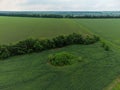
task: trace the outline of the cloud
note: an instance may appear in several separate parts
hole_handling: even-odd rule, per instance
[[[26,3],[26,0],[13,0],[15,1],[8,0],[0,0],[0,10],[4,11],[5,9],[6,11],[13,10],[21,10],[22,8],[22,6],[18,4]]]
[[[20,10],[18,11],[23,10],[28,10],[43,11],[75,11],[73,10],[78,11],[92,11],[94,10],[99,11],[97,10],[105,11],[118,10],[116,11],[120,10],[120,0],[13,0],[15,1],[9,0],[0,0],[0,10],[8,10],[6,11],[12,10],[10,11],[15,10],[13,11]]]

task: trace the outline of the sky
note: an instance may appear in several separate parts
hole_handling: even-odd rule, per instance
[[[0,0],[0,11],[120,11],[120,0]]]

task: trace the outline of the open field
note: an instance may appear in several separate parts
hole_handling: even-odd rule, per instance
[[[63,34],[69,34],[74,32],[81,33],[85,32],[79,25],[75,24],[75,22],[71,20],[67,19],[49,19],[43,18],[45,19],[39,18],[27,18],[11,17],[0,17],[0,43],[5,44],[11,43],[14,42],[19,42],[17,41],[23,40],[27,38],[41,38],[39,39],[50,38],[55,37],[55,36]]]
[[[113,50],[119,54],[120,54],[120,38],[119,40],[120,36],[120,19],[83,19],[75,21],[77,22],[81,25],[85,27],[86,29],[91,31],[91,32],[95,33],[106,40],[109,44],[110,43],[112,48],[114,48]],[[120,78],[115,77],[118,78],[114,80],[113,83],[111,83],[107,89],[108,90],[120,90],[120,80],[118,79]],[[119,77],[119,75],[118,73],[118,77]],[[119,73],[119,71],[117,72]],[[117,68],[117,65],[116,66]]]
[[[108,52],[108,53],[101,48],[99,44],[99,43],[96,44],[87,46],[81,45],[76,45],[70,46],[63,48],[55,50],[51,50],[47,51],[37,54],[34,53],[34,54],[22,56],[19,56],[8,59],[4,61],[1,61],[0,66],[0,76],[1,90],[27,90],[47,90],[70,90],[68,89],[77,90],[101,90],[109,83],[115,78],[116,74],[120,67],[116,67],[114,66],[118,65],[119,60],[115,56],[111,57],[109,57],[115,53],[111,52]],[[62,67],[57,67],[51,66],[48,62],[47,56],[52,53],[62,52],[60,51],[62,51],[67,51],[83,58],[83,62],[73,64],[73,65]]]
[[[34,18],[4,17],[0,17],[0,43],[2,44],[6,44],[18,42],[19,40],[23,40],[27,38],[50,38],[63,34],[68,34],[74,32],[83,33],[81,34],[88,33],[94,33],[98,35],[110,44],[110,46],[111,50],[107,52],[101,46],[99,41],[98,43],[91,45],[75,45],[69,46],[62,48],[53,50],[45,51],[41,53],[36,53],[28,55],[19,56],[8,58],[7,60],[1,61],[0,62],[0,90],[71,90],[69,89],[76,90],[101,90],[105,89],[119,76],[120,68],[120,39],[119,41],[120,35],[119,37],[120,29],[119,31],[120,25],[120,19],[50,19],[46,18],[42,19],[38,18]],[[83,61],[84,62],[76,63],[72,65],[61,67],[55,67],[49,64],[48,61],[47,56],[50,54],[60,52],[62,51],[66,51],[76,55],[82,57]],[[112,89],[115,90],[120,90],[118,89]],[[118,87],[120,86],[115,85]]]
[[[76,22],[83,26],[92,32],[93,32],[106,39],[107,40],[108,40],[113,43],[117,45],[120,45],[120,38],[119,40],[120,36],[120,19],[79,19],[81,20],[76,20]]]

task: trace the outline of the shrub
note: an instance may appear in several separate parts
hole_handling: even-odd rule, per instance
[[[105,51],[109,51],[110,50],[109,46],[105,45],[107,46],[104,47]]]
[[[33,48],[34,47],[35,52],[39,52],[43,50],[44,50],[44,46],[42,45],[41,44],[39,40],[37,40],[34,44]]]
[[[101,44],[102,47],[105,47],[106,43],[105,45],[105,42],[102,41]]]
[[[9,57],[10,55],[10,53],[7,47],[8,46],[0,46],[0,59],[4,59]]]
[[[82,57],[78,57],[77,60],[78,62],[82,62],[82,60],[83,62]]]
[[[84,35],[83,42],[86,46],[87,45],[92,44],[100,40],[100,38],[95,35],[91,36],[93,35],[86,35],[85,37]]]
[[[53,41],[54,40],[50,40],[46,39],[45,40],[41,40],[40,39],[39,44],[42,46],[43,50],[47,50],[55,47],[55,45]]]
[[[101,46],[103,47],[105,51],[109,51],[110,49],[110,48],[105,42],[101,42]]]
[[[8,48],[9,53],[10,51],[10,56],[18,55],[18,48],[20,48],[15,45],[9,45]]]
[[[60,35],[62,36],[59,36],[55,38],[53,38],[53,40],[55,47],[62,47],[67,45],[67,43],[66,36]]]
[[[68,65],[72,64],[72,60],[76,57],[75,56],[69,53],[65,52],[60,52],[62,53],[58,53],[54,55],[50,55],[48,58],[50,63],[55,66],[61,66]]]
[[[95,35],[93,35],[93,37],[95,41],[99,41],[100,39],[101,38]]]
[[[21,41],[14,46],[15,48],[16,46],[17,51],[16,49],[17,54],[22,54],[34,52],[34,45],[36,41],[37,40],[31,39],[27,39],[23,41]]]
[[[83,44],[83,39],[82,35],[74,33],[72,34],[71,34],[67,36],[67,40],[68,44]]]

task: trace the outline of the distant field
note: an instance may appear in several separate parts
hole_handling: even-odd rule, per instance
[[[54,37],[58,35],[65,34],[67,34],[75,32],[80,33],[85,32],[80,26],[73,21],[69,19],[53,19],[43,18],[45,19],[39,18],[30,18],[14,17],[0,17],[0,43],[5,44],[17,42],[17,41],[26,39],[27,38],[39,38],[43,39],[46,38],[50,38]]]
[[[0,90],[71,90],[102,90],[109,86],[119,75],[120,69],[120,35],[120,19],[60,19],[38,18],[34,18],[4,17],[0,17],[0,44],[5,44],[18,42],[19,40],[23,40],[27,38],[38,38],[42,39],[46,38],[50,38],[63,34],[67,34],[75,32],[84,34],[85,33],[95,33],[106,41],[110,43],[110,48],[113,49],[107,52],[101,46],[99,42],[95,44],[91,45],[74,45],[66,47],[53,50],[45,51],[41,53],[36,53],[28,55],[20,56],[13,57],[3,61],[0,61]],[[48,62],[47,55],[52,54],[62,51],[67,51],[78,56],[83,58],[83,62],[77,63],[69,66],[61,67],[57,67],[51,66]],[[115,89],[112,90],[118,90],[119,85],[116,85]],[[107,90],[111,90],[113,89],[109,89]]]
[[[104,38],[117,45],[120,45],[120,19],[79,19],[75,21],[80,24],[81,25],[82,25],[86,28],[92,32],[93,32],[99,35],[100,36],[102,36]]]
[[[79,19],[75,20],[71,19],[58,19],[40,18],[31,18],[13,17],[0,17],[0,43],[4,43],[2,44],[8,43],[6,44],[11,43],[28,38],[40,38],[42,39],[47,38],[51,38],[57,36],[57,35],[66,34],[73,33],[71,32],[85,33],[86,29],[89,31],[96,33],[101,36],[114,43],[118,45],[120,45],[119,35],[120,31],[120,19]]]

